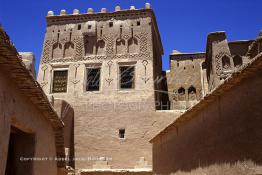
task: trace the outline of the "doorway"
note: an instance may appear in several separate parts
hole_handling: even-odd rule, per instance
[[[34,157],[35,147],[35,138],[34,134],[24,132],[15,127],[11,127],[9,142],[8,154],[6,166],[6,170],[5,175],[19,175],[23,174],[32,175],[33,173],[33,162],[32,160],[28,161],[25,161],[24,158],[32,158]]]

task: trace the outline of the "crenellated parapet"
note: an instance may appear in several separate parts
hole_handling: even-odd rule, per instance
[[[79,15],[80,13],[81,12],[77,9],[74,9],[72,14],[67,14],[66,10],[62,9],[60,12],[60,14],[56,16],[74,15]],[[114,13],[115,12],[125,11],[134,10],[140,10],[135,8],[137,7],[133,6],[130,6],[130,9],[121,9],[121,7],[116,5]],[[85,14],[94,14],[95,12],[93,8],[88,8],[87,11],[87,13],[82,13]],[[101,8],[101,11],[96,13],[109,13],[106,8]],[[54,12],[52,11],[48,11],[47,16],[47,17],[54,16],[55,16]],[[151,7],[150,3],[146,3],[144,9],[151,9]]]
[[[147,3],[144,9],[136,9],[133,5],[127,10],[122,10],[120,6],[116,6],[114,12],[108,12],[106,8],[102,8],[100,12],[96,13],[92,8],[88,8],[87,13],[81,14],[78,9],[74,9],[72,14],[67,14],[66,10],[61,10],[59,15],[55,15],[53,11],[49,11],[46,18],[47,22],[47,28],[45,40],[43,48],[42,59],[42,63],[57,62],[79,61],[92,60],[100,60],[115,59],[125,57],[129,57],[132,59],[137,60],[141,58],[150,59],[154,58],[152,54],[154,48],[163,55],[163,49],[154,14],[149,3]],[[153,47],[153,42],[155,46]]]

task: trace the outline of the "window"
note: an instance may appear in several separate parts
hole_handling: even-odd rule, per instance
[[[99,91],[100,85],[100,68],[88,68],[87,71],[86,89],[86,91]]]
[[[196,100],[196,88],[193,86],[191,86],[188,90],[189,101],[190,100]]]
[[[178,89],[178,93],[181,95],[185,95],[185,89],[181,87]]]
[[[182,87],[181,86],[178,90],[178,100],[181,101],[185,101],[185,89]]]
[[[81,30],[81,24],[78,25],[78,30]]]
[[[140,26],[140,21],[137,21],[137,26]]]
[[[237,55],[233,57],[234,66],[238,68],[239,67],[243,64],[243,61],[241,56]]]
[[[124,139],[125,137],[125,129],[119,129],[119,137],[120,139]]]
[[[225,55],[225,56],[222,57],[222,65],[224,69],[229,69],[230,67],[230,58],[229,57]]]
[[[88,29],[91,29],[92,26],[90,25],[88,25]]]
[[[67,88],[68,74],[68,70],[60,70],[58,71],[54,71],[53,76],[53,85],[52,92],[55,93],[60,93],[67,92]]]
[[[120,88],[125,89],[129,89],[134,88],[134,66],[121,66],[120,69]]]
[[[113,22],[109,22],[109,27],[113,27]]]

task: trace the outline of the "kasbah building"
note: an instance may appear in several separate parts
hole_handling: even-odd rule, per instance
[[[104,8],[99,12],[95,12],[90,7],[84,15],[75,10],[70,15],[64,10],[57,16],[50,10],[46,18],[47,24],[41,60],[37,80],[34,65],[34,54],[29,52],[18,53],[4,29],[0,30],[0,175],[136,175],[170,175],[258,175],[262,173],[262,32],[255,38],[245,41],[227,41],[226,32],[214,32],[207,35],[206,53],[181,53],[175,50],[170,54],[170,70],[162,72],[162,61],[163,49],[155,15],[148,2],[143,9],[136,9],[133,5],[127,10],[116,7],[114,12],[109,12]]]

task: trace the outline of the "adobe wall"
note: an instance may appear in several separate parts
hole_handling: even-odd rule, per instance
[[[118,103],[119,107],[113,107],[111,103],[107,103],[89,106],[84,103],[77,103],[72,102],[76,117],[74,126],[75,130],[75,157],[79,159],[75,161],[76,169],[92,169],[107,168],[116,169],[151,168],[152,164],[152,146],[149,142],[149,140],[182,113],[177,112],[168,112],[164,111],[160,112],[150,111],[143,109],[143,106],[139,107],[137,103]],[[119,129],[125,129],[125,138],[123,139],[119,138]],[[106,161],[99,161],[100,157],[105,157]],[[139,162],[140,158],[144,157],[146,161]],[[80,160],[82,158],[86,159],[88,160]],[[89,160],[91,158],[94,160]]]
[[[206,78],[205,69],[202,68],[202,64],[205,60],[205,53],[196,53],[188,54],[179,53],[175,54],[170,54],[170,71],[167,77],[169,97],[169,101],[171,102],[171,108],[176,109],[185,110],[197,103],[205,94],[205,90],[207,83]],[[192,86],[196,91],[192,92],[189,91]],[[181,93],[180,89],[184,89],[184,93]]]
[[[154,141],[153,146],[153,170],[155,174],[175,174],[179,175],[200,174],[206,174],[219,175],[224,174],[228,175],[251,174],[257,173],[258,169],[255,165],[262,167],[262,154],[261,150],[262,144],[262,117],[261,119],[262,110],[261,106],[262,102],[262,96],[261,92],[262,86],[261,70],[253,77],[244,81],[233,89],[225,93],[210,105],[205,107],[201,112],[193,114],[191,120],[183,122],[176,129],[175,127],[167,133]]]
[[[154,83],[154,78],[162,75],[162,71],[152,71],[155,63],[161,70],[162,64],[161,57],[162,51],[160,47],[161,44],[157,37],[155,22],[152,18],[153,14],[151,10],[146,10],[133,10],[110,13],[71,15],[66,18],[62,16],[50,16],[46,18],[48,23],[38,77],[38,80],[45,92],[48,94],[52,93],[52,78],[54,70],[66,69],[69,75],[67,91],[64,95],[68,98],[75,98],[75,96],[84,96],[88,99],[95,97],[97,102],[104,102],[105,98],[113,102],[117,102],[120,100],[125,99],[127,94],[130,101],[141,101],[141,98],[148,103],[154,103],[157,98],[157,91],[153,91],[158,88]],[[119,67],[122,65],[135,65],[135,89],[127,93],[120,89],[119,80]],[[98,93],[86,92],[85,88],[86,82],[86,69],[94,66],[101,67],[100,88]]]
[[[82,172],[81,175],[152,175],[152,172],[142,171],[138,172],[130,171],[120,171],[116,172],[108,171],[98,171],[96,172]]]
[[[174,118],[177,114],[154,112],[161,107],[155,105],[155,101],[161,102],[162,98],[159,92],[165,88],[161,81],[155,84],[155,78],[162,75],[162,63],[161,56],[163,52],[161,43],[153,11],[149,8],[136,10],[120,10],[116,7],[116,11],[108,13],[103,8],[101,13],[89,12],[86,14],[77,14],[65,15],[63,10],[61,16],[54,16],[51,12],[47,19],[47,30],[43,47],[43,51],[38,76],[38,80],[46,94],[53,95],[55,99],[59,99],[64,100],[70,104],[74,110],[74,124],[75,162],[76,169],[91,169],[103,165],[110,168],[135,168],[141,157],[145,157],[144,168],[151,167],[151,146],[148,141],[155,134],[149,132],[158,132]],[[132,65],[135,67],[134,82],[134,88],[130,89],[120,89],[120,74],[119,67],[125,65]],[[66,92],[60,93],[52,93],[53,72],[57,70],[68,70],[67,88]],[[86,89],[88,68],[97,66],[101,69],[99,90],[95,91],[87,91]],[[119,139],[119,129],[125,129],[126,139]],[[99,157],[107,157],[113,160],[106,162],[99,162]],[[80,158],[87,159],[96,159],[91,161],[87,160],[81,161]]]
[[[252,50],[251,47],[253,40],[247,41],[240,41],[228,42],[227,37],[225,32],[213,32],[208,35],[207,42],[206,58],[207,74],[207,78],[209,91],[211,91],[218,86],[223,83],[226,78],[230,76],[233,72],[238,70],[249,62],[250,56],[248,52]],[[259,50],[255,48],[255,51],[252,51],[253,54],[257,55]]]
[[[63,132],[64,138],[65,154],[67,159],[70,159],[66,161],[67,163],[66,165],[73,167],[75,166],[74,163],[73,159],[74,157],[74,111],[70,104],[69,105],[66,101],[58,99],[54,99],[54,104],[53,106],[59,117],[63,122],[64,123]]]
[[[19,89],[16,88],[12,82],[6,75],[6,70],[1,69],[0,72],[0,134],[0,173],[1,175],[5,173],[7,155],[8,151],[8,146],[10,133],[10,129],[11,125],[27,133],[31,133],[35,134],[35,138],[34,142],[35,146],[35,157],[56,157],[55,140],[53,129],[50,124],[43,115],[41,111],[38,111],[34,105],[20,93]],[[57,165],[55,161],[35,161],[33,167],[33,173],[38,175],[42,175],[46,174],[55,175],[57,174]],[[27,141],[20,140],[19,147],[16,149],[21,152],[26,152],[30,149],[27,144]],[[18,165],[19,169],[24,167],[26,163],[22,163]],[[18,159],[24,155],[16,155]],[[25,172],[21,173],[19,174],[25,174]]]

